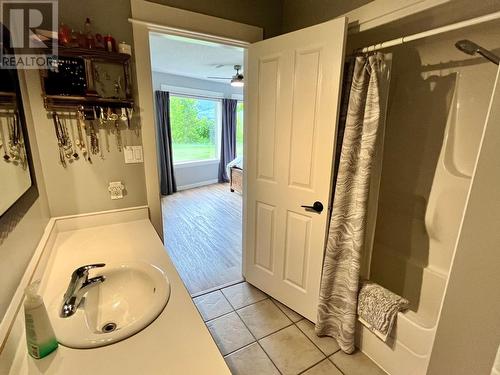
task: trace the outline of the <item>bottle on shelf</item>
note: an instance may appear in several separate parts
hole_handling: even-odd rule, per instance
[[[115,39],[109,34],[107,34],[104,38],[105,45],[105,49],[109,52],[116,52],[116,46]]]
[[[69,47],[75,48],[79,46],[79,36],[78,32],[73,29],[71,30],[71,34],[70,43],[68,44],[68,48]]]
[[[60,45],[64,46],[68,46],[71,40],[71,31],[68,26],[63,23],[61,23],[58,30],[58,41]]]
[[[86,48],[93,49],[96,47],[94,37],[92,33],[92,28],[90,18],[87,17],[84,26],[84,30],[86,41]]]

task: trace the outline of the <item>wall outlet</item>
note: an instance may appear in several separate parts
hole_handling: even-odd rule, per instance
[[[110,182],[109,185],[108,190],[110,194],[112,200],[121,199],[123,198],[123,191],[125,188],[121,181],[117,181],[119,182]]]
[[[135,163],[142,163],[143,161],[143,151],[142,146],[125,146],[124,149],[124,156],[125,162],[126,164]]]

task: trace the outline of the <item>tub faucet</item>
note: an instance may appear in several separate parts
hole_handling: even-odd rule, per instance
[[[84,296],[90,288],[105,281],[105,276],[99,276],[91,278],[88,278],[88,274],[91,269],[104,267],[105,263],[98,263],[83,266],[76,269],[72,274],[70,282],[66,291],[60,313],[60,317],[65,318],[72,316],[78,308]]]

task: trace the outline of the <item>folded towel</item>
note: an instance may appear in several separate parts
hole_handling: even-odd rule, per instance
[[[409,301],[395,294],[381,286],[373,282],[367,280],[362,282],[358,297],[358,304],[357,311],[360,322],[364,325],[378,337],[385,342],[389,336],[397,316],[398,311],[408,309]]]

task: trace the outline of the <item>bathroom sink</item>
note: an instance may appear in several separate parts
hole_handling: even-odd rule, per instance
[[[166,275],[162,270],[150,264],[142,262],[125,262],[117,264],[109,264],[92,272],[94,276],[101,275],[105,276],[105,281],[92,287],[85,295],[74,315],[64,318],[60,316],[64,293],[66,289],[62,289],[58,296],[49,306],[49,314],[57,338],[60,344],[73,348],[93,348],[111,344],[127,338],[144,329],[158,317],[166,305],[170,295],[170,284]]]

